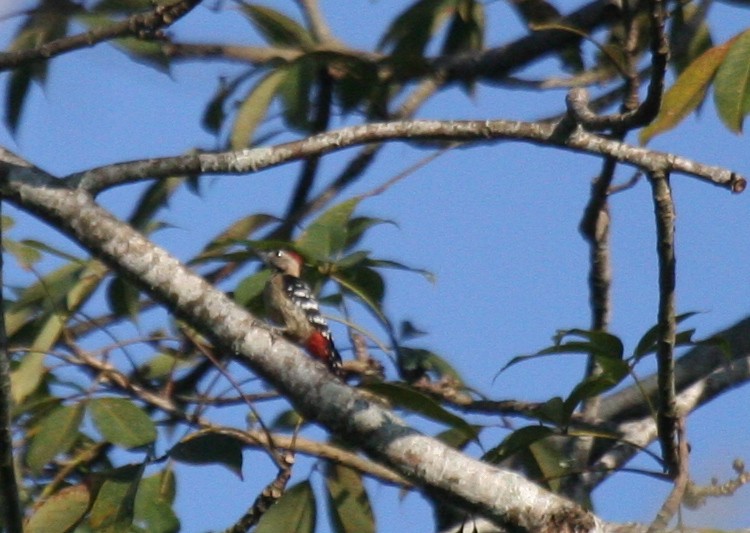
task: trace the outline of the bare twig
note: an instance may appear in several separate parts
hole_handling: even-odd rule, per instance
[[[35,61],[44,60],[72,51],[93,46],[100,43],[114,39],[131,36],[142,38],[149,38],[164,28],[168,27],[195,8],[202,0],[182,0],[169,5],[157,5],[150,11],[133,15],[122,21],[103,28],[93,30],[79,34],[54,40],[32,49],[0,54],[0,71],[11,69],[23,64]]]
[[[679,443],[679,447],[678,451],[679,457],[678,463],[679,467],[675,477],[674,486],[672,490],[659,511],[655,519],[649,528],[647,533],[656,533],[665,530],[672,518],[677,512],[685,494],[689,481],[688,457],[689,453],[685,430],[685,418],[681,417],[677,424],[677,435]]]
[[[676,476],[680,470],[678,450],[676,446],[678,416],[676,408],[676,396],[674,350],[676,332],[675,307],[676,261],[674,239],[674,225],[675,213],[667,173],[656,173],[648,175],[652,188],[657,231],[657,247],[659,270],[659,302],[658,319],[659,333],[657,345],[659,404],[657,425],[666,469],[671,475]]]

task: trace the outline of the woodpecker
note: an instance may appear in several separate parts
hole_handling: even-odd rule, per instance
[[[340,355],[336,348],[327,322],[320,312],[319,305],[308,284],[300,278],[303,260],[297,253],[285,250],[279,250],[263,254],[263,258],[272,269],[272,275],[264,288],[264,299],[269,318],[284,327],[284,334],[292,340],[304,347],[309,354],[323,362],[335,375],[340,376],[342,371],[342,363]]]

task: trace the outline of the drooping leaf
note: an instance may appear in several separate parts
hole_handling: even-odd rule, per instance
[[[233,436],[214,432],[203,432],[187,437],[170,449],[169,455],[175,460],[191,464],[221,464],[242,479],[242,465],[243,461],[242,454],[243,442]]]
[[[387,320],[382,310],[382,303],[385,292],[385,284],[381,276],[374,270],[362,265],[358,265],[351,268],[334,272],[331,277],[343,288],[358,298],[383,322]]]
[[[559,492],[561,482],[566,476],[570,474],[570,461],[561,447],[553,445],[549,440],[540,439],[531,443],[528,447],[528,452],[535,464],[535,469],[538,473],[539,480],[545,483],[550,490],[554,492]]]
[[[326,482],[331,520],[335,531],[339,533],[376,533],[375,519],[367,492],[360,473],[348,467],[329,461],[326,473]]]
[[[71,2],[42,2],[37,8],[33,9],[16,34],[7,50],[13,52],[37,48],[67,34],[70,18],[75,11],[77,6]],[[45,82],[49,61],[39,61],[26,64],[12,70],[8,80],[8,88],[5,105],[5,121],[11,133],[16,133],[32,81]]]
[[[352,198],[334,206],[322,214],[307,227],[295,244],[299,251],[308,257],[318,260],[326,260],[343,250],[347,241],[347,225],[360,199]]]
[[[461,52],[482,50],[484,42],[484,30],[485,20],[483,3],[476,0],[458,0],[447,31],[441,53],[446,56],[456,54]]]
[[[136,493],[145,465],[141,464],[131,464],[116,469],[103,476],[103,481],[90,512],[89,523],[96,531],[126,531],[132,523]]]
[[[276,46],[307,48],[313,48],[314,40],[308,31],[298,23],[283,13],[265,6],[253,5],[243,2],[240,7],[242,12],[248,17],[253,25],[269,44]]]
[[[555,433],[550,427],[536,425],[534,426],[527,426],[514,431],[510,434],[497,446],[488,451],[483,457],[483,459],[492,463],[496,464],[511,456],[519,451],[527,448],[534,443],[555,434]]]
[[[368,384],[363,388],[386,399],[393,405],[402,409],[412,412],[462,431],[472,439],[476,439],[478,434],[476,429],[462,418],[446,410],[435,400],[429,396],[403,383],[391,383],[384,382]]]
[[[156,180],[148,187],[144,191],[136,202],[134,210],[128,220],[133,227],[143,232],[152,221],[156,213],[167,206],[169,200],[184,183],[186,178],[180,177],[172,177],[168,178]]]
[[[310,109],[313,96],[313,88],[317,77],[316,74],[320,68],[316,61],[308,57],[303,57],[286,67],[287,74],[279,88],[279,94],[282,107],[282,113],[287,126],[305,132],[310,131]]]
[[[424,55],[428,43],[442,27],[454,10],[455,6],[455,0],[419,0],[408,7],[395,18],[381,39],[378,48],[382,50],[390,50],[393,57],[405,56],[410,57]]]
[[[309,481],[303,481],[287,490],[275,505],[270,508],[262,517],[256,529],[256,533],[276,533],[280,532],[291,533],[311,533],[315,532],[316,516],[316,507],[314,494]]]
[[[54,494],[40,505],[29,518],[24,527],[24,533],[44,533],[57,532],[64,533],[72,530],[81,521],[89,506],[90,496],[89,490],[84,484],[66,487]]]
[[[369,265],[375,268],[384,268],[400,270],[418,274],[422,276],[431,283],[435,283],[436,277],[433,273],[425,269],[412,267],[396,261],[379,259],[370,259]]]
[[[472,428],[477,432],[473,435],[467,432],[462,428],[450,428],[435,435],[435,438],[447,445],[458,450],[462,450],[470,443],[477,440],[483,428],[482,426],[472,425]]]
[[[26,458],[26,462],[33,472],[39,473],[51,461],[57,456],[68,451],[78,439],[80,426],[84,415],[84,404],[80,402],[76,404],[57,407],[46,416],[40,420],[34,431],[34,435],[31,441]]]
[[[246,216],[236,220],[212,239],[209,242],[198,256],[189,262],[189,264],[194,264],[215,258],[221,258],[224,253],[231,247],[238,243],[241,239],[246,239],[256,231],[278,220],[278,218],[264,213],[259,213]],[[246,257],[251,257],[252,254],[248,253]]]
[[[566,420],[565,425],[581,401],[598,396],[620,384],[623,379],[629,375],[629,366],[625,361],[613,359],[609,359],[605,361],[608,366],[603,367],[601,374],[590,377],[575,386],[573,390],[564,403],[565,407]]]
[[[633,356],[636,361],[640,359],[647,354],[655,352],[659,334],[659,325],[657,324],[650,328],[641,338],[637,344]],[[675,320],[677,325],[699,313],[694,311],[676,315]]]
[[[731,45],[723,61],[716,72],[714,95],[714,99],[719,116],[728,128],[735,133],[741,133],[745,116],[750,112],[750,30],[746,30],[738,36]]]
[[[646,144],[650,139],[659,134],[672,129],[699,106],[703,102],[709,85],[728,52],[732,41],[709,49],[691,63],[681,74],[670,89],[666,91],[659,114],[653,122],[641,131],[639,138],[640,144]]]
[[[129,399],[123,398],[106,397],[91,400],[89,404],[89,411],[95,425],[104,438],[108,441],[126,448],[132,448],[152,443],[156,438],[157,434],[155,424],[146,413]]]
[[[251,90],[242,102],[236,114],[230,138],[230,148],[235,149],[247,148],[250,144],[254,133],[265,117],[281,83],[287,74],[285,69],[277,68],[261,79]]]
[[[617,360],[622,359],[624,352],[622,341],[616,336],[606,332],[577,329],[563,330],[556,335],[555,344],[533,354],[514,357],[498,371],[497,376],[515,364],[552,355],[577,354],[588,354],[600,357],[607,357]],[[563,342],[564,338],[571,337],[585,339]]]
[[[431,374],[438,379],[445,377],[449,377],[459,386],[463,384],[461,376],[447,360],[432,351],[424,349],[404,346],[400,346],[398,352],[398,363],[400,372],[411,381],[417,379],[427,372]]]
[[[140,481],[134,504],[134,522],[150,533],[176,533],[180,528],[180,522],[172,507],[175,497],[175,476],[170,468],[145,478]]]

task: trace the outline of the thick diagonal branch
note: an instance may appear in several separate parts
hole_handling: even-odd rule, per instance
[[[499,469],[471,458],[452,448],[409,427],[391,412],[369,401],[361,394],[332,377],[323,366],[307,357],[295,346],[273,334],[268,327],[237,305],[225,294],[185,267],[176,259],[97,205],[86,191],[67,189],[59,181],[33,168],[0,163],[1,191],[9,201],[58,228],[122,274],[131,278],[139,287],[247,366],[282,392],[306,418],[316,421],[334,433],[433,493],[449,495],[453,502],[467,510],[488,517],[501,526],[516,530],[555,531],[603,531],[604,527],[595,516],[566,500],[544,490],[517,474]]]

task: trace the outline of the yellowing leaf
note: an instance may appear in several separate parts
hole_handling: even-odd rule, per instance
[[[90,495],[85,485],[76,485],[62,489],[44,502],[29,519],[24,528],[25,533],[47,533],[53,531],[70,531],[80,520],[88,508]]]
[[[679,77],[674,84],[665,94],[659,114],[652,123],[641,131],[639,139],[641,144],[645,144],[655,136],[673,128],[695,109],[704,100],[707,89],[717,70],[727,54],[731,46],[732,40],[719,46],[710,49],[705,52],[688,66]]]
[[[750,30],[746,30],[734,40],[724,60],[716,73],[714,98],[719,116],[728,128],[735,133],[741,133],[743,125],[744,117],[750,110]]]

